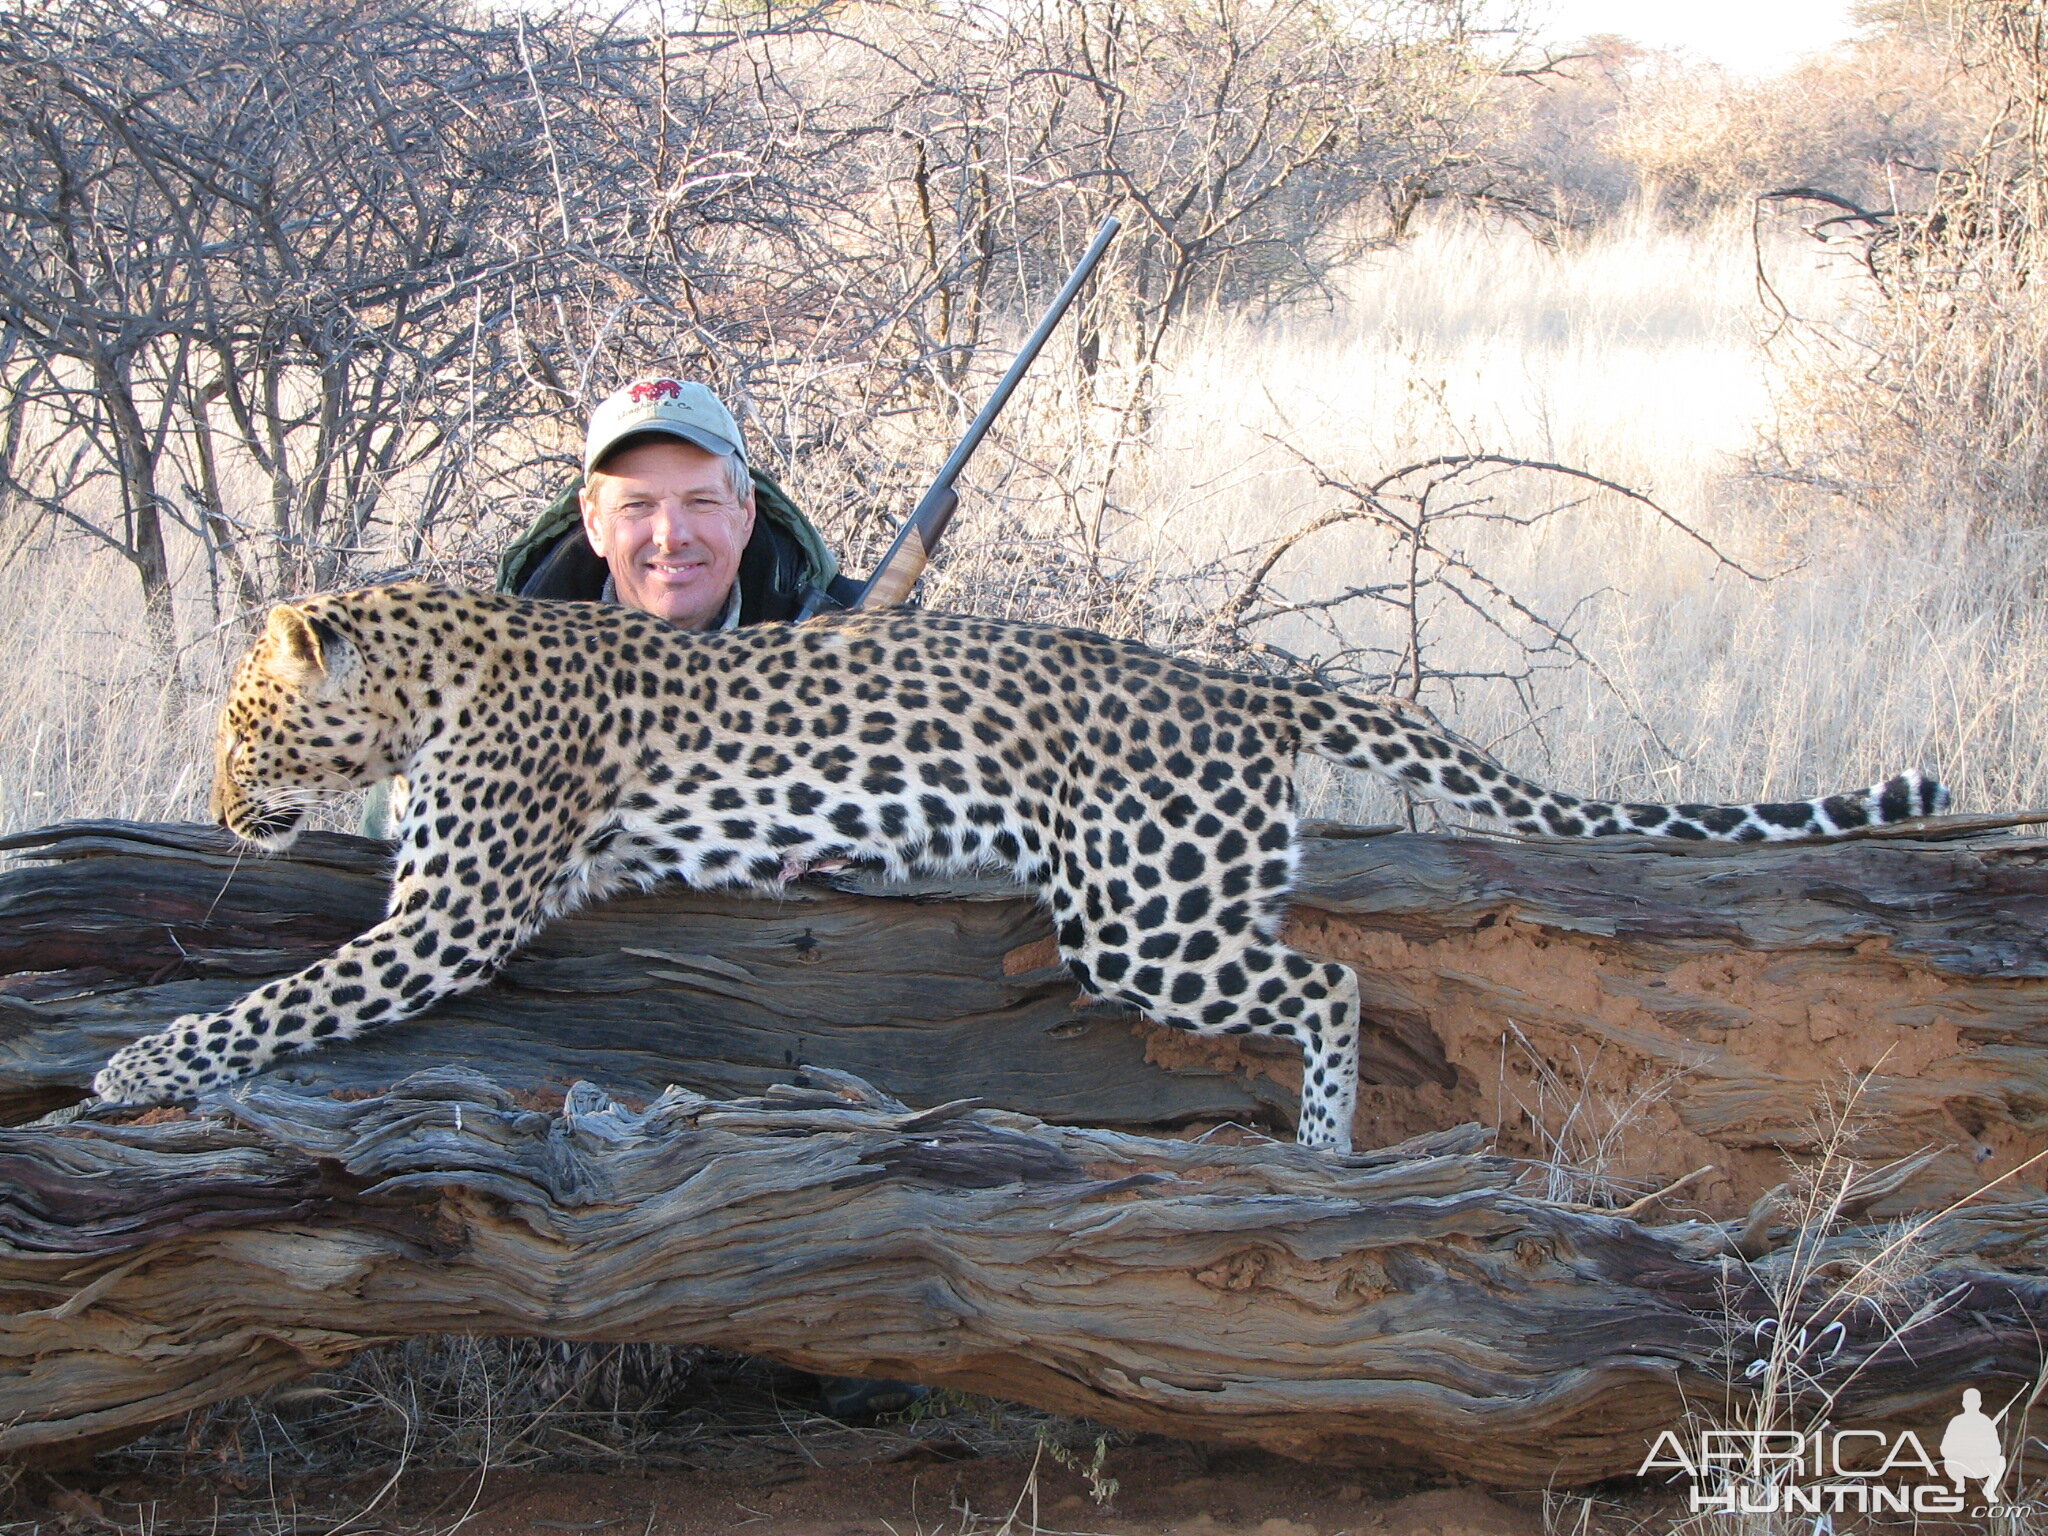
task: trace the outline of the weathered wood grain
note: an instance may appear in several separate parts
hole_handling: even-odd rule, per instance
[[[1474,1119],[1499,1126],[1504,1149],[1547,1156],[1572,1108],[1626,1116],[1600,1149],[1601,1171],[1617,1197],[1714,1165],[1688,1195],[1708,1215],[1736,1215],[1813,1147],[1817,1109],[1853,1096],[1852,1149],[1869,1160],[1938,1152],[1885,1209],[1929,1208],[2048,1150],[2048,844],[2016,818],[1949,818],[1835,843],[1728,847],[1636,841],[1540,842],[1400,833],[1308,837],[1292,941],[1358,966],[1371,1016],[1358,1143],[1372,1146]],[[280,1075],[310,1087],[375,1092],[425,1063],[467,1063],[520,1090],[591,1080],[610,1092],[648,1098],[670,1083],[717,1095],[755,1093],[806,1061],[856,1071],[913,1104],[972,1096],[1050,1120],[1140,1130],[1232,1119],[1284,1131],[1293,1113],[1297,1067],[1291,1052],[1177,1037],[1083,1001],[1055,964],[1043,915],[1002,882],[957,880],[891,887],[856,875],[762,901],[673,890],[604,904],[550,929],[490,987],[364,1042],[286,1063]],[[310,836],[283,859],[250,858],[213,828],[78,822],[0,841],[26,860],[0,877],[0,1119],[25,1119],[72,1098],[111,1049],[181,1012],[219,1005],[258,978],[291,970],[372,921],[381,908],[384,850],[357,838]],[[2038,1193],[2040,1164],[2006,1187]]]
[[[1566,1483],[1634,1470],[1654,1434],[1693,1404],[1740,1396],[1745,1338],[1773,1305],[1771,1259],[1753,1272],[1722,1260],[1726,1234],[1698,1225],[1656,1230],[1517,1197],[1511,1162],[1451,1150],[1470,1136],[1340,1161],[1285,1145],[1227,1146],[1148,1139],[960,1105],[916,1111],[848,1076],[823,1072],[737,1102],[671,1090],[637,1113],[580,1084],[559,1112],[535,1112],[475,1073],[439,1068],[352,1103],[259,1079],[195,1120],[0,1130],[0,1453],[108,1437],[208,1402],[283,1382],[380,1340],[435,1331],[692,1342],[770,1355],[811,1370],[917,1378],[1194,1439],[1257,1445],[1318,1462],[1435,1465],[1504,1484]],[[1920,1420],[1952,1410],[1956,1384],[2031,1380],[2048,1302],[2033,1271],[2048,1257],[2048,1203],[1965,1213],[1921,1234],[1917,1275],[1892,1294],[1895,1305],[1949,1292],[1953,1301],[1900,1348],[1881,1310],[1847,1308],[1848,1345],[1825,1370],[1838,1422]],[[1880,1236],[1851,1232],[1822,1257],[1854,1263]]]
[[[1150,1067],[1127,1014],[1084,1007],[1063,968],[1035,961],[1020,970],[1004,958],[1042,943],[1050,931],[1035,906],[1013,890],[994,900],[914,903],[798,885],[781,900],[739,900],[678,890],[605,903],[554,926],[508,965],[491,987],[349,1047],[291,1061],[281,1075],[313,1087],[371,1092],[431,1061],[470,1064],[519,1089],[591,1079],[613,1092],[650,1097],[672,1082],[710,1093],[755,1093],[807,1060],[863,1072],[921,1103],[981,1094],[1061,1119],[1130,1126],[1237,1117],[1276,1121],[1289,1092],[1221,1069],[1179,1078]],[[219,1006],[262,978],[304,965],[381,916],[386,864],[378,845],[340,836],[309,837],[285,859],[239,858],[225,834],[202,828],[78,824],[42,841],[8,840],[55,862],[0,872],[0,970],[16,974],[0,997],[0,1113],[22,1119],[75,1095],[113,1048],[180,1013]]]

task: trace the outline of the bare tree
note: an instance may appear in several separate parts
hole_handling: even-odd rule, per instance
[[[160,655],[175,655],[176,539],[202,553],[215,610],[241,610],[270,594],[433,562],[568,478],[579,411],[624,375],[663,365],[703,375],[742,405],[771,459],[804,483],[856,562],[901,511],[967,410],[1009,335],[1107,209],[1131,226],[1078,325],[1066,375],[1047,370],[1086,428],[1044,462],[1011,461],[1011,488],[1054,507],[1087,591],[1116,586],[1117,475],[1146,426],[1171,337],[1202,304],[1278,302],[1311,291],[1362,245],[1396,236],[1421,200],[1479,187],[1465,126],[1488,73],[1459,4],[1392,0],[1338,12],[1314,0],[1032,0],[1024,6],[695,11],[686,30],[609,25],[575,12],[483,18],[457,0],[175,0],[145,13],[122,0],[66,0],[21,19],[0,52],[0,382],[12,407],[0,449],[0,486],[18,506],[88,531],[136,569]]]
[[[690,292],[676,227],[752,192],[750,176],[707,174],[706,120],[651,84],[648,41],[566,16],[471,24],[457,8],[357,0],[341,5],[175,4],[160,13],[83,0],[29,17],[0,46],[0,309],[15,435],[0,462],[9,492],[117,548],[138,571],[156,645],[167,658],[176,643],[166,525],[181,525],[200,541],[235,600],[334,582],[364,562],[389,501],[402,497],[413,557],[440,516],[473,502],[476,486],[548,457],[580,402],[568,310]],[[651,165],[619,154],[629,118],[654,125]]]
[[[1416,208],[1436,197],[1487,195],[1471,120],[1509,61],[1485,58],[1461,5],[1393,1],[1339,11],[1313,0],[1034,0],[1022,6],[872,7],[743,44],[787,118],[813,133],[831,170],[830,216],[812,209],[812,227],[829,230],[834,249],[814,255],[836,284],[828,309],[848,322],[833,342],[755,380],[808,425],[782,435],[791,458],[820,457],[835,465],[855,543],[878,534],[929,465],[898,447],[888,421],[912,412],[937,449],[1024,314],[1056,283],[1104,213],[1118,211],[1128,226],[1076,323],[1067,379],[1051,359],[1037,388],[1063,390],[1087,430],[1030,473],[1058,499],[1093,585],[1115,582],[1105,550],[1120,522],[1117,483],[1130,447],[1143,440],[1171,340],[1202,306],[1278,303],[1324,290],[1329,272],[1368,246],[1399,237]],[[863,367],[847,345],[858,331],[868,349]]]

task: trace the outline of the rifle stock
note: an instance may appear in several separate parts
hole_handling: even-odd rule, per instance
[[[1112,216],[1104,221],[1077,265],[930,487],[901,527],[879,567],[850,607],[861,612],[905,603],[941,540],[958,506],[957,478],[1100,260],[1121,224]],[[814,615],[825,603],[822,594],[813,593],[798,615],[799,621]]]
[[[950,485],[938,484],[929,489],[900,530],[879,567],[853,606],[860,611],[899,605],[906,601],[937,547],[958,506],[958,492]]]

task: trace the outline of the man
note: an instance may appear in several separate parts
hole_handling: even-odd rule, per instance
[[[838,575],[837,563],[812,525],[768,476],[748,466],[737,422],[704,385],[665,377],[637,379],[602,402],[590,417],[583,457],[584,481],[561,496],[507,552],[500,566],[498,590],[541,598],[616,602],[658,615],[689,629],[791,620],[814,587],[845,605],[858,594],[859,584]]]
[[[793,619],[812,588],[822,588],[840,606],[850,606],[861,585],[838,575],[836,561],[812,526],[769,476],[748,467],[737,423],[727,408],[702,384],[663,377],[638,379],[601,402],[588,422],[581,485],[559,499],[501,561],[498,589],[532,597],[617,603],[658,616],[686,629],[711,630]],[[828,1411],[841,1418],[866,1417],[908,1406],[929,1394],[909,1383],[846,1377],[820,1377],[817,1385]]]

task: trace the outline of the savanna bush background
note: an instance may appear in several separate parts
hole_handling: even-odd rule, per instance
[[[735,403],[759,456],[864,571],[1102,215],[1127,221],[1105,272],[981,457],[927,603],[1103,627],[1249,667],[1297,669],[1414,698],[1516,764],[1578,791],[1695,798],[1834,789],[1921,761],[1981,809],[2040,803],[2044,303],[2037,294],[2048,48],[2033,0],[1892,0],[1864,8],[1864,39],[1761,85],[1602,38],[1558,58],[1484,7],[1424,0],[1055,0],[493,13],[451,0],[57,2],[8,8],[0,71],[0,822],[199,815],[223,669],[277,596],[414,573],[485,584],[501,544],[573,476],[582,412],[623,378],[662,367],[705,379]],[[1396,810],[1365,784],[1314,777],[1311,810],[1376,818]]]

